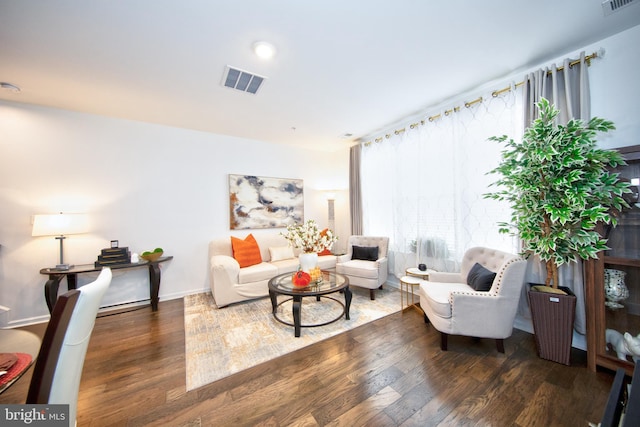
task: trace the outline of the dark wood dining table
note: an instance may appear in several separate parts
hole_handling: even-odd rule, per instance
[[[2,393],[17,381],[29,368],[35,361],[39,352],[41,344],[41,339],[35,334],[31,332],[17,329],[0,329],[0,354],[5,353],[17,354],[19,358],[15,365],[5,371],[7,372],[0,376],[0,394]]]

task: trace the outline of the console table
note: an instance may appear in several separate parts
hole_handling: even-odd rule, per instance
[[[77,281],[77,275],[83,273],[98,272],[102,270],[102,267],[97,267],[93,264],[86,264],[82,265],[76,265],[66,270],[60,270],[53,268],[42,268],[39,273],[50,276],[44,287],[45,298],[50,314],[57,299],[60,282],[66,277],[69,290],[76,289]],[[109,266],[112,270],[129,269],[147,267],[149,272],[150,299],[153,312],[158,310],[159,295],[161,273],[159,264],[171,260],[174,256],[164,256],[152,262],[142,260],[137,263],[133,263],[121,264]]]

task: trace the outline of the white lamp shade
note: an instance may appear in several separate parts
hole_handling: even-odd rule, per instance
[[[42,236],[80,234],[85,233],[89,231],[88,222],[88,216],[85,214],[61,214],[42,214],[34,215],[33,222],[32,236]]]

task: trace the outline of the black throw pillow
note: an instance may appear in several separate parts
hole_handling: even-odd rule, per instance
[[[376,261],[378,258],[379,247],[368,247],[358,246],[352,245],[352,260],[359,260]]]
[[[478,263],[475,263],[471,269],[468,274],[467,280],[467,284],[475,290],[485,292],[489,291],[497,274],[487,269]]]

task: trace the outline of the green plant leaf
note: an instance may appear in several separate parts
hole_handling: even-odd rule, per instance
[[[629,183],[620,180],[618,175],[608,169],[626,164],[618,151],[597,149],[597,134],[615,129],[612,122],[596,117],[586,122],[576,119],[569,120],[565,125],[555,123],[560,111],[543,97],[537,104],[538,116],[525,131],[521,141],[515,141],[505,135],[492,137],[488,139],[502,145],[502,159],[499,165],[487,174],[496,174],[497,180],[490,185],[497,190],[486,194],[482,197],[508,202],[512,209],[511,222],[498,224],[500,232],[518,235],[522,241],[522,255],[536,254],[542,261],[549,261],[558,266],[575,261],[579,258],[586,259],[597,257],[598,252],[606,249],[606,241],[594,230],[599,222],[617,225],[613,212],[629,207],[622,196],[629,192]]]

